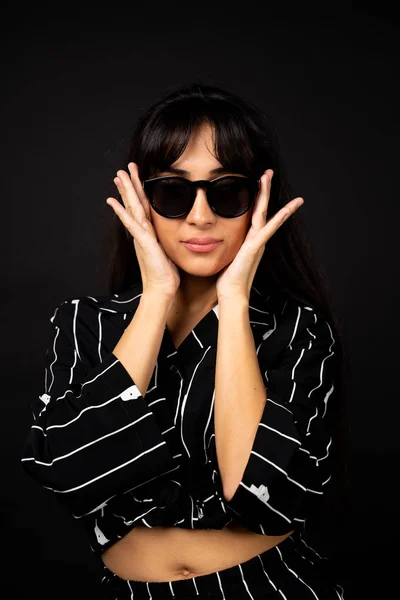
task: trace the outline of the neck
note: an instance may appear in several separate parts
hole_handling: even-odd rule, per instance
[[[184,306],[188,312],[200,312],[204,310],[213,308],[218,303],[216,288],[216,282],[218,275],[207,277],[194,276],[181,271],[180,274],[181,282],[176,294],[176,298],[179,305]]]

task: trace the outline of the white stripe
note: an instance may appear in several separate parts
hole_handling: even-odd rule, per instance
[[[297,573],[290,568],[288,566],[283,559],[281,552],[277,544],[276,546],[274,546],[278,552],[283,563],[288,570],[294,575],[295,575],[297,579],[307,587],[308,587],[316,599],[317,600],[319,600],[319,598],[311,587],[301,579]]]
[[[75,310],[73,320],[73,328],[74,342],[76,350],[80,360],[82,361],[79,351],[78,343],[76,333],[76,326],[78,309],[79,299],[76,299],[71,301],[72,304],[75,304]]]
[[[146,395],[147,395],[157,389],[158,373],[158,359],[157,357],[155,364],[155,365],[152,376],[154,375],[154,383],[153,387],[149,388],[148,389],[146,393]],[[149,379],[151,380],[152,377]]]
[[[206,350],[201,359],[195,367],[182,403],[181,412],[181,432],[180,432],[182,443],[186,450],[188,456],[190,459],[190,453],[185,443],[183,436],[183,424],[184,412],[187,401],[189,395],[193,380],[195,376],[197,370],[211,348],[209,345]]]
[[[265,570],[264,565],[263,563],[260,555],[257,555],[257,557],[258,557],[262,567],[262,569],[272,587],[273,587],[275,591],[277,591],[277,587],[276,586],[270,578],[268,574]]]
[[[291,379],[294,380],[295,370],[297,366],[300,362],[302,357],[303,357],[305,350],[306,349],[302,348],[301,353],[297,361],[293,367],[291,374]]]
[[[194,328],[191,332],[198,342],[201,348],[203,348],[204,347],[202,343],[196,334],[194,330]]]
[[[81,385],[81,394],[74,396],[78,399],[82,397],[82,391],[84,387],[84,386],[88,385],[93,382],[107,372],[107,370],[111,368],[121,361],[118,360],[120,359],[116,359],[116,360],[99,374],[91,380],[87,381],[82,384]],[[65,391],[63,395],[56,398],[57,401],[61,400],[65,398],[67,393],[69,393],[73,394],[72,390],[69,389]]]
[[[34,462],[43,466],[52,466],[54,463],[64,459],[73,455],[91,446],[124,430],[136,424],[149,416],[154,415],[150,412],[151,413],[147,413],[135,421],[124,426],[116,430],[98,438],[84,445],[79,447],[72,451],[66,454],[54,458],[51,462],[47,463],[33,459]],[[39,430],[43,428],[36,426],[31,426]]]
[[[206,437],[207,431],[209,427],[213,413],[213,411],[215,400],[215,387],[214,387],[209,413],[204,431],[203,438],[203,444],[205,459],[205,465],[207,462],[208,457],[207,454],[207,446]],[[211,441],[211,436],[210,439]]]
[[[308,457],[312,459],[318,462],[318,458],[315,456],[311,455],[309,451],[306,449],[302,447],[298,447],[300,448],[298,450],[302,451],[310,456]]]
[[[244,577],[243,572],[241,565],[242,564],[239,564],[237,565],[241,573],[242,581],[249,596],[252,600],[254,600],[254,598],[250,592],[246,581]]]
[[[130,582],[128,579],[127,582],[129,588],[131,592],[131,600],[134,600],[134,596],[132,588],[130,584]]]
[[[300,441],[277,430],[261,422],[260,421],[259,425],[268,429],[275,432],[276,433],[281,436],[295,442],[295,443],[300,445],[301,447],[301,443]]]
[[[125,491],[126,494],[132,491],[145,485],[150,482],[163,476],[164,475],[174,471],[181,468],[179,464],[178,466],[152,478]],[[76,519],[79,519],[84,517],[95,512],[100,508],[107,503],[112,499],[118,495],[116,493],[108,498],[103,502],[99,505],[87,512],[81,515],[77,515],[73,514]],[[174,482],[176,480],[169,480]]]
[[[268,326],[269,324],[270,323],[261,322],[250,320],[249,321],[250,324],[259,325]]]
[[[54,360],[50,365],[49,370],[51,371],[52,375],[52,381],[49,387],[49,390],[47,391],[50,391],[54,381],[54,374],[52,370],[52,367],[57,360],[57,354],[55,348],[56,341],[59,334],[60,330],[61,329],[56,326],[56,334],[53,343],[53,348],[54,356],[55,356]]]
[[[326,559],[326,557],[324,557],[318,553],[315,549],[308,545],[300,535],[300,541],[308,548],[313,552],[321,559]]]
[[[331,387],[328,391],[324,399],[325,409],[324,407],[324,412],[322,416],[322,418],[326,416],[325,415],[327,410],[327,405],[329,398],[333,392],[334,390],[334,386],[333,383]]]
[[[327,359],[328,358],[334,355],[334,354],[333,350],[331,353],[324,358],[321,364],[320,373],[320,384],[310,391],[309,396],[310,397],[312,393],[313,392],[320,387],[321,387],[323,378],[322,377],[324,364]],[[332,340],[333,342],[330,347],[329,350],[331,350],[332,346],[335,342],[333,339],[331,329],[329,326],[328,322],[327,324],[330,331]]]
[[[70,376],[68,384],[71,385],[73,380],[74,374],[74,369],[77,363],[77,353],[75,347],[74,350],[74,361],[71,367],[70,372]]]
[[[117,300],[111,299],[111,302],[113,302],[117,304],[125,304],[133,301],[134,300],[135,300],[141,296],[142,296],[142,293],[139,294],[128,299],[123,301],[119,300]]]
[[[149,600],[152,600],[152,596],[150,591],[149,582],[146,582],[146,585],[149,596]],[[113,600],[118,600],[118,597],[117,597]]]
[[[297,386],[297,382],[295,381],[293,381],[293,383],[292,392],[290,397],[288,401],[289,403],[292,402],[294,395],[295,390]]]
[[[58,424],[49,426],[45,429],[48,430],[55,428],[62,428],[72,423],[78,419],[85,411],[93,409],[100,408],[117,399],[121,397],[122,391],[121,394],[117,395],[106,401],[102,404],[90,406],[82,410],[75,418],[68,422],[63,424]],[[86,382],[82,384],[81,393],[84,386],[94,382],[94,381],[100,377],[109,369],[116,365],[118,361],[118,358],[115,362],[91,380]],[[72,390],[66,390],[63,396],[58,397],[56,400],[58,401],[64,398],[68,392],[69,393],[73,394]],[[75,398],[81,398],[82,392],[79,396],[75,396]]]
[[[267,392],[267,401],[270,402],[271,402],[277,406],[285,410],[291,414],[293,416],[294,416],[292,411],[286,407],[279,403],[275,401],[268,397],[268,389]]]
[[[164,435],[170,431],[174,430],[176,428],[173,426],[165,430],[161,431],[162,435]]]
[[[295,337],[297,330],[301,312],[301,309],[298,305],[298,314],[294,328],[293,332],[292,337],[287,347],[291,347],[290,348],[292,351],[291,344],[292,342]],[[285,303],[285,307],[287,302],[287,300]],[[283,311],[282,312],[283,314]]]
[[[307,491],[318,494],[323,494],[323,492],[322,492],[304,487],[303,485],[289,477],[287,473],[287,472],[277,465],[263,456],[253,450],[252,449],[251,453],[257,456],[261,459],[263,460],[274,467],[285,475],[289,481],[290,481],[302,489],[302,490]]]
[[[102,362],[101,349],[102,334],[102,330],[101,319],[102,314],[99,310],[98,315],[98,323],[99,331],[98,348],[98,352],[100,363]]]
[[[137,456],[130,460],[92,479],[76,487],[65,490],[59,490],[53,489],[54,492],[63,494],[72,492],[85,487],[105,477],[110,474],[119,470],[132,463],[136,461],[145,455],[155,450],[161,446],[166,444],[165,440],[150,449],[143,452]]]
[[[122,515],[117,514],[119,513],[113,512],[113,516],[123,521],[124,525],[128,526],[132,525],[135,521],[142,520],[143,520],[144,523],[144,518],[150,513],[159,508],[159,506],[154,506],[147,510],[138,516],[129,521]]]
[[[325,459],[329,456],[329,448],[332,443],[332,438],[330,435],[330,440],[327,446],[326,453],[324,456],[318,459],[317,460],[318,463]]]
[[[317,417],[318,413],[318,409],[319,408],[315,407],[315,414],[309,419],[306,432],[309,433],[310,428],[312,420]]]
[[[271,510],[277,514],[278,514],[288,522],[291,523],[292,521],[282,513],[276,509],[271,506],[267,501],[262,501],[264,505],[268,506]],[[241,481],[239,484],[247,490],[253,495],[255,495],[248,486],[247,486]]]
[[[263,310],[262,310],[251,305],[249,305],[249,308],[258,312],[260,312],[264,314],[268,314],[269,316],[270,312],[269,311]]]
[[[193,577],[192,580],[194,586],[196,591],[196,595],[199,595],[199,592],[195,581],[195,577]]]
[[[97,405],[90,406],[85,408],[73,419],[68,422],[61,424],[51,425],[46,428],[46,431],[53,429],[58,429],[66,427],[70,425],[79,419],[86,411],[103,408],[103,407],[121,397],[122,396],[118,395],[108,400],[101,404]]]
[[[217,577],[219,586],[222,596],[222,600],[226,600],[226,599],[222,585],[221,579],[218,571],[215,572],[217,573],[215,573]]]
[[[179,414],[180,403],[181,399],[182,390],[184,382],[182,378],[181,376],[181,378],[180,385],[177,402],[174,419],[174,426],[176,427]]]
[[[153,405],[158,403],[161,402],[165,402],[166,400],[166,398],[164,397],[162,398],[160,398],[149,403],[148,404],[149,407],[153,406]]]

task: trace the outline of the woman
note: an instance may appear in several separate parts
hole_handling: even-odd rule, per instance
[[[298,211],[305,200],[292,197],[274,136],[264,113],[237,96],[215,87],[194,84],[174,91],[159,100],[138,120],[125,170],[119,170],[114,180],[120,197],[106,199],[115,214],[117,246],[110,272],[110,295],[64,300],[52,316],[53,336],[46,355],[45,393],[31,407],[35,421],[27,438],[22,459],[25,470],[53,493],[87,529],[91,549],[103,559],[105,597],[112,598],[331,599],[345,597],[328,561],[303,540],[307,522],[321,510],[322,503],[340,497],[339,475],[343,473],[342,404],[344,352],[339,327],[329,303],[328,286],[312,254]]]

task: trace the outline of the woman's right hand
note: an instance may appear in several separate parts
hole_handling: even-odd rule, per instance
[[[135,250],[141,272],[143,288],[143,293],[152,292],[160,293],[169,298],[173,298],[180,284],[179,270],[166,254],[158,241],[156,233],[151,221],[151,211],[149,201],[145,193],[138,175],[138,169],[136,163],[130,162],[128,166],[130,174],[123,170],[119,170],[114,181],[122,198],[125,208],[114,197],[109,197],[106,201],[112,208],[133,238]]]

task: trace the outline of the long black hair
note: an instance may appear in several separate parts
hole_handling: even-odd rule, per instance
[[[268,167],[274,170],[269,201],[267,219],[295,197],[286,175],[277,138],[266,112],[234,94],[215,86],[193,83],[166,93],[141,115],[133,133],[124,170],[131,160],[138,165],[139,177],[142,182],[156,172],[164,170],[178,159],[186,147],[192,132],[198,126],[207,121],[215,130],[215,156],[224,167],[258,179]],[[326,416],[332,437],[333,471],[331,480],[323,499],[322,516],[325,507],[331,517],[340,519],[347,509],[350,485],[350,429],[347,404],[350,374],[350,365],[345,346],[341,324],[333,304],[329,281],[322,265],[317,259],[300,210],[295,212],[269,239],[258,267],[254,282],[257,288],[269,292],[273,289],[293,299],[305,302],[322,312],[333,330],[340,366],[336,384],[336,401]],[[131,235],[114,212],[113,248],[107,266],[109,294],[120,294],[141,278]]]

